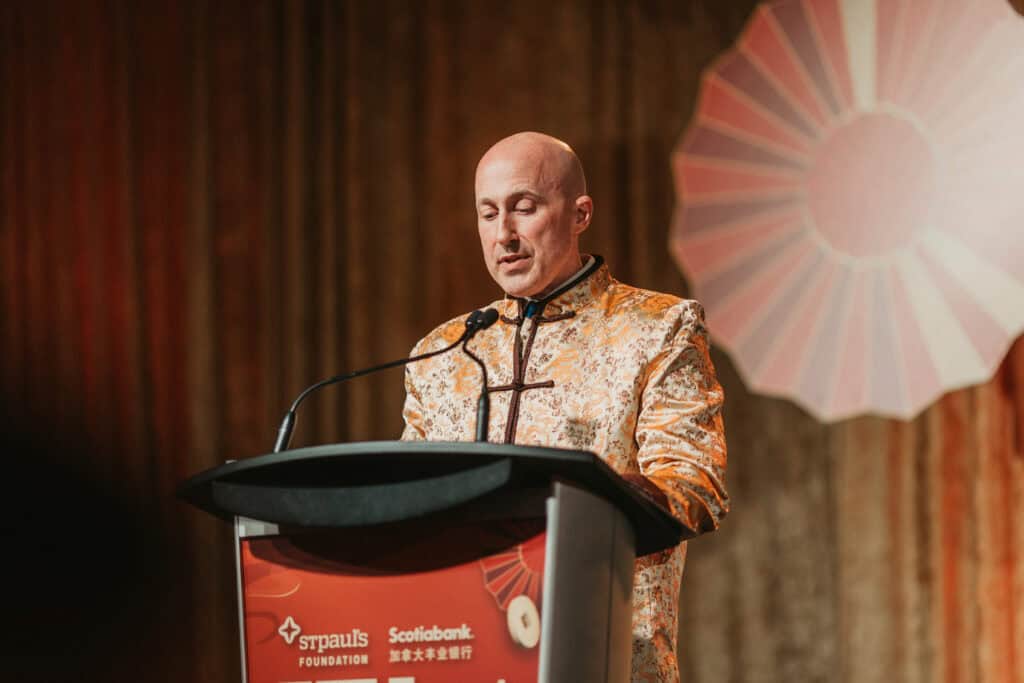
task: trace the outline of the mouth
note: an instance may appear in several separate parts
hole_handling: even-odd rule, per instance
[[[509,254],[499,258],[498,263],[500,265],[504,265],[511,264],[525,260],[529,258],[529,256],[525,254]]]

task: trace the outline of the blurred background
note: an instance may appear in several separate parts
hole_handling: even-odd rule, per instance
[[[372,1],[6,2],[0,8],[0,405],[3,417],[5,575],[9,658],[22,680],[239,681],[238,640],[230,529],[174,500],[175,485],[204,468],[270,451],[278,422],[297,391],[323,376],[403,356],[433,325],[499,297],[480,259],[473,205],[474,164],[491,143],[518,130],[540,130],[569,141],[582,157],[597,209],[583,247],[605,257],[618,280],[683,296],[694,294],[667,246],[677,200],[670,160],[697,106],[702,71],[735,42],[755,9],[753,0],[661,0],[608,2]],[[713,357],[725,389],[732,512],[719,532],[691,542],[681,604],[680,652],[683,681],[1014,682],[1024,677],[1024,346],[1018,339],[988,382],[946,394],[910,421],[866,416],[825,424],[792,402],[748,391],[731,357],[716,347]],[[304,406],[293,444],[397,438],[401,429],[402,373],[396,370],[322,393]],[[929,2],[907,2],[909,12],[923,11]]]

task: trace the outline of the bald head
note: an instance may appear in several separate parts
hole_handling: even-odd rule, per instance
[[[555,189],[561,192],[566,199],[573,200],[587,192],[585,174],[581,163],[577,155],[567,143],[551,136],[537,132],[520,132],[507,137],[494,144],[483,156],[477,166],[477,177],[478,183],[481,171],[490,164],[512,160],[518,163],[527,163],[541,170],[541,180],[550,184],[551,189]]]
[[[482,157],[477,167],[475,183],[479,233],[486,264],[493,278],[508,294],[524,297],[544,297],[581,268],[578,236],[590,225],[594,204],[586,192],[586,183],[581,163],[571,148],[565,143],[548,135],[532,132],[525,132],[510,136],[493,145]]]

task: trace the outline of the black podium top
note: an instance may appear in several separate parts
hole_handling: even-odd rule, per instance
[[[328,445],[291,450],[232,462],[203,472],[182,483],[178,493],[182,499],[228,521],[236,515],[292,527],[356,527],[392,523],[460,509],[487,497],[509,502],[538,489],[549,489],[552,482],[561,481],[593,493],[616,505],[630,521],[635,533],[638,556],[668,548],[693,535],[683,524],[646,495],[629,485],[595,454],[583,451],[470,442],[383,441]]]

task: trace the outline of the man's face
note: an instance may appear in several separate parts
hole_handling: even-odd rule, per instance
[[[478,170],[476,180],[476,197],[479,234],[486,266],[494,279],[509,295],[543,297],[578,270],[580,265],[577,236],[587,225],[580,222],[576,202],[565,197],[555,164],[531,154],[507,154],[484,160]]]

